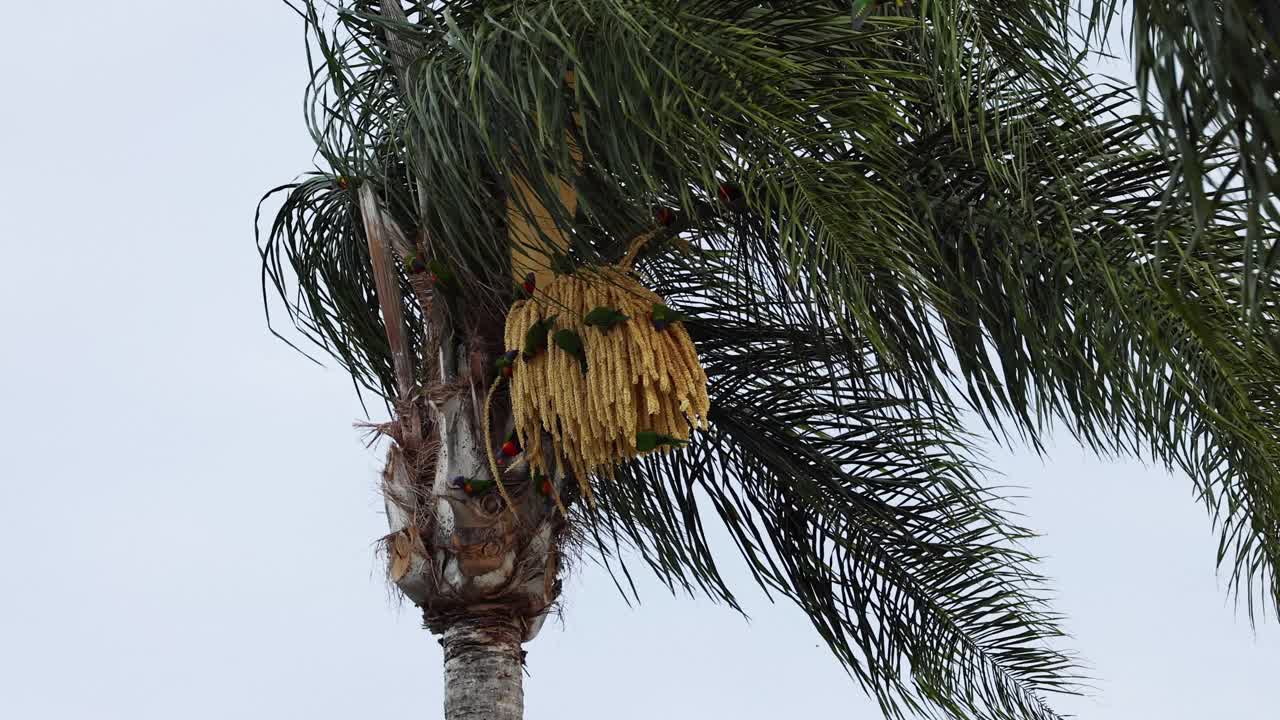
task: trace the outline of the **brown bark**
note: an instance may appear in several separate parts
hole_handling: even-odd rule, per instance
[[[444,708],[446,720],[521,720],[523,713],[522,662],[521,640],[524,634],[520,620],[491,616],[481,616],[456,620],[443,633],[445,693]]]

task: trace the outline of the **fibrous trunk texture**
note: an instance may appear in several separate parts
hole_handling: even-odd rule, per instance
[[[446,718],[519,719],[522,713],[521,644],[535,637],[557,597],[566,518],[558,497],[571,504],[576,485],[558,463],[550,474],[532,476],[525,452],[499,453],[513,427],[505,382],[493,369],[494,348],[501,349],[501,317],[493,319],[491,330],[473,316],[463,316],[419,277],[410,278],[419,310],[430,326],[425,347],[409,349],[400,304],[404,301],[394,277],[375,276],[392,351],[399,388],[395,419],[385,432],[392,440],[382,485],[391,532],[385,539],[391,581],[422,610],[426,627],[443,638],[446,661]],[[412,244],[370,190],[362,194],[362,210],[375,270],[392,268],[394,256],[407,254]],[[549,435],[528,439],[545,456],[552,456]]]
[[[446,720],[521,720],[523,713],[522,665],[521,646],[523,632],[518,621],[496,617],[480,617],[456,620],[443,632],[445,694],[444,705]]]

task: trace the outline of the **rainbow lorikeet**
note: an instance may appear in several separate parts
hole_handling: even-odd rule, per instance
[[[663,304],[655,303],[652,308],[651,317],[654,328],[659,331],[664,331],[673,323],[686,321],[690,319],[689,315],[675,310]]]
[[[686,444],[686,442],[672,436],[662,434],[652,431],[640,431],[636,433],[636,447],[639,452],[647,452],[657,448],[666,446],[675,447],[680,447]]]
[[[526,332],[523,351],[523,357],[525,361],[530,361],[546,350],[548,333],[553,326],[557,316],[553,315],[534,323]]]
[[[472,478],[465,478],[462,489],[469,496],[480,496],[485,495],[492,491],[496,486],[496,482],[492,479]]]
[[[520,300],[528,299],[532,297],[536,289],[536,274],[530,271],[526,276],[522,282],[516,286],[516,298]]]
[[[495,367],[502,376],[506,378],[510,378],[514,375],[515,361],[519,354],[518,350],[511,350],[496,359],[494,363]]]
[[[677,215],[674,209],[665,207],[658,207],[654,212],[654,218],[657,224],[663,227],[669,227],[675,223]]]
[[[567,329],[561,329],[556,332],[554,336],[554,341],[558,347],[577,358],[580,364],[583,373],[587,373],[587,360],[581,337],[574,331]]]
[[[411,252],[404,258],[405,270],[411,274],[420,274],[428,271],[428,265],[421,255],[415,252]]]
[[[584,324],[593,327],[598,327],[602,333],[607,335],[614,326],[629,319],[627,315],[614,308],[600,306],[590,311],[584,318]]]
[[[447,295],[454,296],[459,295],[460,287],[456,275],[448,267],[438,260],[432,260],[427,264],[432,276],[432,280],[435,287]]]
[[[540,493],[544,496],[549,498],[553,494],[552,490],[553,490],[550,479],[540,471],[539,471],[534,474],[533,479],[537,486]]]
[[[721,183],[717,190],[717,197],[721,204],[730,210],[736,212],[740,212],[746,209],[746,203],[741,188],[731,183]]]
[[[518,438],[514,430],[512,430],[501,447],[501,454],[507,457],[514,457],[521,452],[521,447],[519,443]]]

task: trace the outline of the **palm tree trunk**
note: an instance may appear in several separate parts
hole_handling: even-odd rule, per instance
[[[523,713],[521,630],[517,620],[481,616],[455,621],[443,634],[445,691],[444,702],[446,720],[521,720]]]
[[[396,426],[384,473],[384,494],[391,534],[386,537],[390,579],[423,611],[427,627],[442,637],[445,660],[445,717],[449,720],[521,720],[523,709],[521,645],[536,635],[559,591],[559,544],[565,522],[531,481],[526,464],[518,457],[499,470],[512,504],[495,492],[475,496],[457,486],[455,479],[491,480],[492,437],[504,438],[513,426],[508,412],[501,413],[496,434],[484,426],[484,387],[477,395],[475,384],[484,381],[469,374],[468,349],[448,323],[434,329],[443,337],[437,363],[426,362],[441,376],[424,391],[415,382],[414,354],[408,351],[398,282],[391,272],[393,251],[408,242],[367,185],[361,189],[362,212],[378,289],[400,389]],[[430,418],[430,436],[425,438],[420,430],[423,416]],[[563,472],[550,479],[559,488],[567,487]],[[431,317],[430,305],[422,310]]]
[[[469,497],[454,485],[455,478],[491,478],[492,432],[501,440],[514,426],[508,410],[497,428],[489,427],[489,416],[481,402],[494,358],[483,354],[479,369],[466,349],[491,345],[503,351],[500,321],[494,337],[470,336],[430,299],[419,298],[432,338],[422,350],[428,387],[420,387],[407,343],[398,285],[389,271],[392,252],[429,251],[429,240],[417,249],[383,211],[371,189],[361,194],[362,210],[375,268],[384,272],[376,278],[400,391],[400,446],[389,454],[384,488],[392,533],[389,538],[391,580],[424,612],[425,625],[440,636],[444,651],[444,707],[446,720],[523,720],[523,643],[534,639],[559,593],[560,547],[566,520],[539,491],[521,459],[496,472],[512,492],[480,498]],[[562,249],[570,242],[524,181],[515,180],[544,235],[555,238]],[[406,92],[414,81],[406,69],[420,50],[393,32],[385,34],[389,50]],[[508,201],[513,246],[541,247],[531,218],[513,212]],[[530,271],[549,281],[551,259],[545,252],[533,263],[512,252],[513,278],[517,283]],[[394,22],[409,23],[400,0],[380,0],[380,13]],[[560,199],[570,217],[578,205],[574,185],[560,181]],[[557,498],[570,487],[560,469],[549,479]],[[429,192],[419,184],[422,217],[429,217]],[[442,388],[466,383],[469,392],[438,393]],[[429,437],[422,437],[422,419],[429,420]],[[582,155],[566,131],[577,160]]]

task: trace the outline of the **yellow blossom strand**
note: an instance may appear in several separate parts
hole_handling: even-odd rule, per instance
[[[505,487],[493,452],[493,448],[491,428],[491,406],[493,397],[505,378],[500,376],[493,382],[487,394],[483,413],[484,433],[486,446],[485,453],[492,474],[499,492],[514,520],[518,527],[520,524],[520,519],[512,499]]]
[[[709,405],[705,374],[692,341],[679,322],[659,332],[649,319],[653,305],[664,301],[619,267],[606,269],[592,275],[557,276],[540,287],[536,298],[517,303],[508,314],[504,336],[508,347],[521,348],[528,329],[552,314],[556,317],[546,350],[530,360],[521,359],[511,383],[512,408],[518,432],[528,442],[548,432],[576,476],[585,498],[591,498],[590,474],[612,475],[613,465],[636,456],[636,432],[651,431],[687,440],[693,428],[706,428]],[[607,332],[583,324],[585,313],[600,306],[614,307],[630,318]],[[589,367],[584,376],[577,358],[558,347],[551,338],[557,330],[571,330],[580,336]],[[547,459],[536,453],[529,457],[530,467],[548,472]]]

